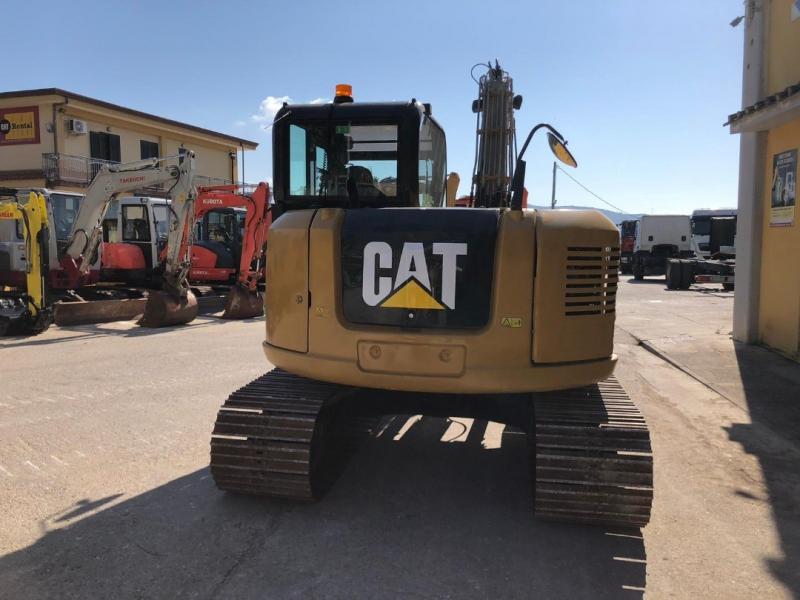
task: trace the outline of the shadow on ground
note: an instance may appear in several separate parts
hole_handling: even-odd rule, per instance
[[[767,488],[774,521],[784,555],[783,559],[766,559],[773,573],[795,596],[800,599],[800,503],[798,499],[800,492],[800,364],[760,347],[735,343],[736,357],[752,424],[734,424],[728,431],[731,440],[740,443],[746,452],[758,458]]]
[[[321,503],[301,505],[234,496],[217,491],[206,468],[89,515],[76,506],[76,520],[68,526],[46,533],[34,545],[0,558],[0,597],[226,598],[367,598],[390,597],[467,598],[640,598],[645,585],[645,551],[640,532],[608,532],[601,528],[536,522],[532,517],[525,435],[505,431],[500,449],[483,448],[485,422],[477,422],[464,441],[442,443],[446,420],[426,418],[401,432],[408,419],[397,417],[356,455],[339,481]]]
[[[652,278],[647,278],[639,280],[632,277],[629,278],[625,281],[630,284],[634,284],[638,285],[643,284],[660,284],[663,286],[667,285],[663,276],[660,277]]]
[[[0,338],[0,348],[25,347],[32,347],[66,343],[74,341],[85,341],[99,337],[112,336],[131,338],[161,335],[173,331],[188,328],[194,329],[218,326],[233,322],[251,323],[263,321],[263,317],[258,317],[236,320],[223,319],[213,314],[199,315],[191,323],[171,326],[154,328],[137,326],[133,321],[121,321],[106,323],[89,324],[65,326],[57,326],[62,331],[72,332],[76,334],[68,337],[58,337],[54,338],[31,336],[12,336]]]

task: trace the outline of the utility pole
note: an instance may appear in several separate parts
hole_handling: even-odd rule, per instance
[[[553,163],[552,185],[551,200],[551,209],[554,209],[556,204],[556,180],[557,164],[555,160]]]

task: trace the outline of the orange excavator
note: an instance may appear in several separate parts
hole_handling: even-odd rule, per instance
[[[189,278],[193,283],[226,282],[234,280],[226,301],[223,318],[234,319],[252,318],[263,314],[263,299],[257,287],[263,277],[267,234],[271,222],[269,185],[263,182],[254,187],[241,184],[199,187],[195,207],[195,221],[202,235],[193,241],[191,248],[191,266]],[[234,210],[245,208],[244,222],[242,227]],[[183,241],[184,247],[189,243],[188,230]]]

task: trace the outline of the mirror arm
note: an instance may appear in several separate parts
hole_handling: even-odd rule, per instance
[[[511,195],[509,206],[511,210],[521,210],[524,188],[526,163],[522,158],[534,134],[541,128],[545,128],[555,135],[562,143],[565,143],[563,136],[553,127],[546,123],[538,123],[529,133],[519,153],[518,153],[510,191]]]
[[[512,210],[521,210],[524,190],[524,186],[526,165],[525,161],[520,158],[516,162],[514,174],[511,187],[511,199],[508,207]]]
[[[547,129],[552,133],[563,143],[565,143],[563,136],[553,127],[546,123],[540,123],[531,130],[526,139],[517,157],[517,160],[520,160],[524,154],[531,140],[534,135],[539,129],[543,127]]]

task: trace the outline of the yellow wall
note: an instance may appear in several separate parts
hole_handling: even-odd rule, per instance
[[[770,206],[773,160],[775,154],[788,150],[800,148],[800,119],[768,132],[763,195],[764,213],[761,272],[761,303],[759,325],[760,341],[785,353],[793,355],[799,352],[800,318],[800,269],[798,261],[800,257],[800,207],[796,207],[795,222],[793,226],[779,227],[770,227]]]
[[[770,15],[768,21],[769,34],[767,50],[768,64],[767,72],[768,76],[767,95],[772,94],[800,81],[800,18],[792,22],[790,17],[792,0],[772,0],[770,4]]]
[[[129,128],[108,125],[108,121],[84,118],[87,123],[89,132],[105,132],[120,136],[121,156],[121,162],[130,162],[140,160],[140,139],[159,143],[159,137]],[[57,119],[59,130],[59,152],[66,154],[86,157],[90,156],[90,137],[88,133],[84,135],[75,135],[67,132],[67,123],[70,118],[81,118],[66,112]]]
[[[800,271],[797,260],[800,255],[800,207],[796,207],[794,225],[781,227],[770,226],[771,210],[770,204],[773,163],[773,155],[787,150],[800,149],[800,120],[795,120],[768,131],[766,154],[764,161],[765,168],[764,187],[762,198],[764,205],[759,323],[759,337],[761,342],[791,356],[800,356]],[[768,20],[767,57],[767,95],[772,94],[800,81],[800,19],[791,22],[791,0],[771,0]]]

